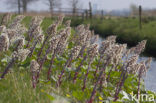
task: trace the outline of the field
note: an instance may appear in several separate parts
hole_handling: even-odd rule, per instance
[[[134,47],[128,49],[126,44],[120,44],[116,43],[116,36],[110,36],[105,39],[101,44],[97,44],[98,40],[98,36],[93,34],[95,33],[89,29],[89,25],[83,25],[83,24],[73,27],[74,26],[70,27],[71,22],[62,16],[53,19],[44,17],[35,17],[19,15],[13,15],[9,21],[6,26],[1,26],[0,45],[0,103],[70,103],[122,103],[124,102],[133,103],[140,100],[142,103],[147,103],[146,101],[141,101],[141,98],[140,94],[148,94],[153,96],[147,99],[155,101],[155,93],[145,90],[143,78],[148,70],[151,62],[151,58],[144,61],[138,62],[138,57],[144,50],[146,43],[146,39],[140,42]],[[136,94],[138,98],[136,98],[133,102],[131,93]],[[124,98],[125,95],[130,98]],[[103,25],[107,25],[104,22]],[[100,27],[96,29],[100,29]]]
[[[147,41],[147,43],[145,53],[149,55],[156,56],[155,51],[156,53],[156,28],[155,30],[156,24],[156,18],[154,17],[143,17],[142,20],[142,28],[140,31],[139,24],[139,19],[137,18],[128,17],[126,18],[122,17],[120,18],[114,18],[106,19],[106,18],[102,20],[96,18],[91,20],[73,19],[72,25],[75,26],[83,23],[86,24],[91,24],[91,30],[92,28],[95,32],[96,33],[103,37],[106,37],[112,35],[116,35],[117,37],[117,42],[122,43],[127,43],[130,47],[133,46],[134,46],[139,42],[146,39]]]

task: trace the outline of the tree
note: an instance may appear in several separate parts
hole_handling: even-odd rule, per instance
[[[6,4],[10,4],[8,5],[12,8],[16,8],[17,6],[18,14],[22,13],[21,12],[21,5],[20,0],[6,0]]]
[[[7,0],[7,2],[6,3],[10,5],[12,7],[17,7],[18,9],[18,13],[22,12],[21,11],[21,7],[23,11],[25,14],[27,11],[28,4],[33,3],[31,2],[39,1],[37,0]]]
[[[27,12],[28,3],[29,5],[30,3],[38,1],[39,0],[21,0],[21,3],[24,14],[25,13]]]
[[[80,4],[79,0],[69,0],[69,5],[73,6],[72,7],[73,16],[75,16],[78,8],[79,6],[79,2]]]
[[[46,4],[49,6],[49,9],[51,13],[51,16],[53,16],[54,8],[59,8],[61,5],[61,0],[47,0]],[[44,0],[44,1],[45,1],[46,0]]]

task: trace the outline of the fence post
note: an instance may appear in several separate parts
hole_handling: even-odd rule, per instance
[[[89,12],[90,16],[89,14],[91,20],[92,18],[92,6],[90,1],[89,4]]]
[[[18,0],[18,14],[21,14],[21,5],[20,0]]]
[[[139,9],[139,27],[141,31],[142,28],[142,8],[140,4]]]

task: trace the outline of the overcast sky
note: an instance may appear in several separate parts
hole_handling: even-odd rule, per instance
[[[98,7],[98,9],[113,10],[115,10],[128,9],[131,4],[142,5],[143,8],[156,8],[156,0],[80,0],[81,4],[81,7],[86,8],[88,7],[88,2],[90,1],[93,3],[91,4],[96,4]],[[46,6],[44,2],[45,1],[47,0],[41,0],[43,1],[36,2],[30,5],[29,8],[31,10],[48,10],[47,4]],[[0,0],[0,12],[11,11],[15,11],[15,9],[10,9],[8,5],[4,2],[7,0]],[[62,0],[62,5],[63,3],[62,7],[65,8],[67,8],[65,7],[69,8],[69,4],[68,6],[69,3],[66,2],[69,0]]]

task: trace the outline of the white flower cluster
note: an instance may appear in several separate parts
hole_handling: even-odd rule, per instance
[[[105,39],[111,42],[113,45],[116,41],[116,36],[109,36]]]
[[[71,58],[72,60],[77,58],[77,56],[78,56],[81,49],[81,46],[75,46],[71,51]]]
[[[7,25],[11,19],[12,14],[8,13],[5,13],[2,18],[3,18],[1,22],[3,26],[4,25]]]
[[[2,35],[7,35],[8,36],[10,45],[14,45],[12,44],[15,43],[17,41],[19,40],[17,39],[21,39],[25,37],[22,35],[25,31],[26,32],[27,29],[21,24],[21,22],[25,16],[21,15],[20,15],[16,17],[13,21],[11,25],[6,29],[6,28],[2,31]],[[23,45],[22,43],[21,45]]]
[[[140,56],[136,55],[134,55],[130,57],[126,62],[126,64],[125,64],[127,69],[129,73],[131,73],[135,70],[137,70],[135,69],[134,69],[136,65],[137,69],[138,69],[139,69],[139,67],[137,63],[138,57]]]
[[[27,28],[23,25],[20,23],[19,23],[15,26],[14,30],[16,30],[16,32],[17,32],[19,36],[23,34],[27,31]]]
[[[61,25],[63,21],[64,17],[64,15],[62,13],[59,17],[58,15],[58,20],[56,22],[57,25]]]
[[[47,32],[47,33],[49,36],[53,36],[56,35],[57,31],[57,29],[58,25],[56,24],[52,24],[48,27]]]
[[[17,50],[20,49],[22,49],[24,47],[25,43],[25,38],[17,38],[15,42],[14,43],[15,47],[16,45]]]
[[[6,29],[6,31],[1,34],[3,34],[8,35],[9,39],[10,42],[14,40],[18,37],[19,37],[16,30],[14,29]]]
[[[63,33],[59,35],[61,36],[59,41],[57,45],[57,52],[58,54],[62,54],[66,47],[68,38],[71,33],[71,28],[69,27],[68,26],[65,30],[65,32],[61,32]]]
[[[37,61],[36,60],[32,60],[30,64],[30,70],[33,72],[38,72],[39,70],[39,65]]]
[[[71,23],[71,20],[67,20],[65,23],[66,28],[67,27],[70,27]]]
[[[21,62],[25,61],[25,60],[29,54],[30,52],[30,50],[26,49],[19,49],[18,51],[14,51],[12,55],[12,58],[14,58],[18,60],[19,61],[23,61]]]
[[[41,39],[43,39],[42,33],[43,33],[42,28],[40,26],[42,22],[43,18],[44,17],[36,16],[37,17],[33,17],[31,21],[31,23],[29,27],[28,34],[30,41],[32,37],[33,38],[37,39],[38,42],[39,37]],[[41,40],[40,43],[42,42]],[[36,42],[36,41],[35,40],[35,42]],[[42,37],[42,38],[41,38],[41,37]]]
[[[143,52],[144,48],[145,50],[146,42],[148,41],[144,40],[140,42],[135,48],[134,53],[137,54],[141,54],[139,53]]]
[[[40,16],[37,16],[33,17],[31,22],[30,27],[36,25],[41,25],[42,21],[43,21],[44,17]]]
[[[134,73],[138,73],[142,76],[141,77],[146,75],[146,73],[150,67],[152,60],[152,58],[149,58],[145,61],[143,61],[139,63],[134,63],[133,65],[129,66],[129,70],[128,68],[129,72],[129,73],[136,74]]]
[[[6,30],[6,26],[5,25],[1,25],[3,26],[0,26],[0,32],[4,32]]]
[[[101,44],[100,48],[99,49],[99,53],[100,55],[104,55],[105,51],[108,51],[106,50],[111,48],[111,42],[107,40],[104,40]]]
[[[24,18],[26,16],[20,15],[18,16],[14,19],[12,23],[9,27],[11,29],[17,29],[17,25],[21,23],[21,22]]]
[[[57,45],[61,37],[60,35],[57,35],[53,37],[50,41],[50,48],[49,48],[52,53],[54,52],[54,51],[57,47]]]
[[[5,51],[7,51],[9,47],[9,39],[7,35],[3,34],[1,35],[0,36],[0,52]]]
[[[93,35],[91,39],[91,44],[92,44],[96,43],[99,39],[99,35]]]
[[[98,54],[98,44],[92,44],[88,49],[87,53],[89,57],[90,60],[94,59],[94,56],[95,58]]]
[[[38,43],[42,44],[44,40],[44,35],[41,34],[37,36],[36,39]]]

